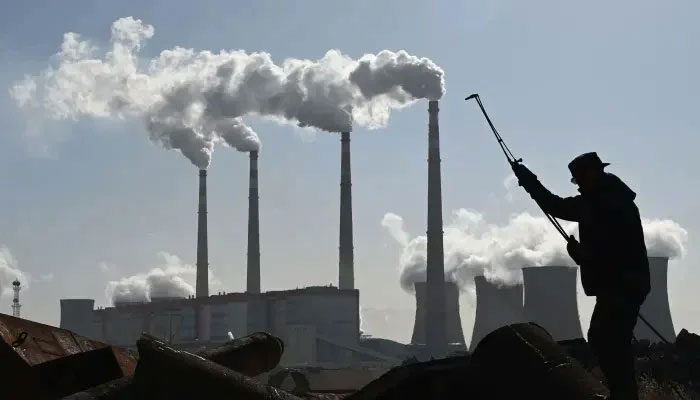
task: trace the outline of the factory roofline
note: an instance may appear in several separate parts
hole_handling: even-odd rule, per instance
[[[241,292],[227,293],[223,292],[206,297],[176,298],[155,298],[156,301],[146,302],[122,302],[112,307],[107,307],[94,310],[100,312],[112,312],[116,310],[134,310],[142,307],[161,308],[167,308],[175,306],[183,306],[191,304],[193,302],[199,302],[209,304],[215,304],[235,302],[246,302],[249,298],[263,297],[282,297],[298,295],[317,295],[348,296],[355,297],[359,296],[359,289],[340,289],[334,286],[311,286],[309,287],[285,290],[271,291],[258,294]]]

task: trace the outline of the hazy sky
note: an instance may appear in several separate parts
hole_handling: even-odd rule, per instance
[[[504,224],[513,213],[538,212],[535,204],[517,187],[510,198],[503,182],[511,173],[475,104],[463,102],[465,95],[478,91],[497,126],[511,147],[553,191],[563,195],[575,194],[565,164],[578,153],[594,150],[638,193],[637,202],[644,217],[674,219],[690,232],[686,258],[670,262],[669,289],[675,327],[700,331],[696,290],[700,217],[696,215],[700,169],[697,165],[700,83],[699,4],[677,0],[672,7],[657,1],[582,2],[532,1],[457,2],[391,1],[318,2],[170,2],[5,2],[0,19],[0,87],[8,88],[27,73],[38,74],[58,50],[65,32],[76,32],[106,48],[111,23],[121,17],[133,16],[155,27],[155,35],[141,52],[146,59],[177,45],[202,50],[240,49],[269,52],[277,63],[288,57],[317,59],[333,48],[355,58],[389,48],[429,58],[444,69],[448,90],[440,105],[444,216],[447,221],[459,207],[476,210],[492,223]],[[106,282],[146,271],[161,263],[159,252],[166,252],[194,264],[196,239],[197,171],[184,157],[150,142],[141,121],[92,119],[39,123],[36,116],[22,114],[3,88],[0,97],[0,247],[5,246],[32,280],[22,294],[23,317],[58,325],[60,297],[90,297],[104,306]],[[391,324],[381,323],[382,312],[368,314],[365,325],[371,333],[406,342],[412,329],[414,301],[399,285],[399,246],[380,224],[387,211],[401,215],[412,236],[425,232],[427,177],[427,102],[421,101],[393,114],[387,128],[378,130],[355,129],[352,138],[356,285],[361,291],[361,307],[395,310]],[[267,121],[249,120],[263,143],[260,161],[262,284],[264,290],[337,284],[337,252],[340,148],[338,135],[297,129]],[[247,154],[218,146],[209,169],[209,250],[211,267],[221,284],[211,290],[244,291],[247,211]],[[470,338],[474,311],[464,295],[462,312],[465,335]],[[590,314],[590,299],[580,299],[584,330]],[[4,295],[0,312],[10,313],[11,297]]]

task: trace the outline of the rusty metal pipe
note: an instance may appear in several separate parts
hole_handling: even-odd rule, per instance
[[[507,325],[492,332],[482,339],[474,351],[472,360],[482,374],[482,384],[489,388],[492,398],[536,398],[545,400],[552,399],[589,400],[602,398],[606,391],[602,384],[585,370],[578,362],[568,355],[565,349],[556,343],[545,329],[533,323]]]
[[[268,371],[276,367],[280,360],[284,350],[283,342],[279,338],[264,332],[259,332],[235,339],[215,348],[202,351],[197,354],[200,356],[241,373],[247,376],[252,377]]]
[[[133,381],[135,398],[160,399],[185,398],[204,398],[213,400],[222,399],[263,400],[299,400],[299,398],[286,392],[254,381],[244,375],[197,355],[183,351],[176,350],[168,346],[163,342],[142,336],[137,345],[140,355]]]

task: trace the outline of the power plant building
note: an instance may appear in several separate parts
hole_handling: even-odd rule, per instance
[[[523,303],[523,286],[519,284],[517,285],[498,285],[489,281],[483,276],[476,276],[474,280],[476,292],[476,312],[471,341],[469,349],[473,351],[481,340],[490,333],[500,328],[511,324],[525,322]]]
[[[429,145],[427,282],[417,284],[417,310],[413,341],[417,346],[409,346],[383,339],[360,337],[359,292],[355,287],[354,270],[350,150],[350,132],[341,132],[341,159],[338,286],[319,286],[290,290],[262,292],[261,287],[258,187],[258,151],[250,152],[248,236],[246,292],[210,294],[208,283],[208,259],[206,170],[199,171],[199,186],[197,230],[196,289],[194,295],[187,298],[152,298],[150,302],[134,303],[118,303],[111,307],[95,309],[93,299],[61,299],[61,327],[90,338],[114,345],[133,348],[142,333],[147,332],[182,348],[199,348],[226,342],[231,336],[238,337],[263,330],[281,338],[286,345],[281,364],[287,366],[351,365],[381,363],[398,364],[416,347],[434,357],[442,357],[455,344],[463,348],[464,341],[459,314],[459,291],[456,284],[444,281],[444,266],[438,113],[438,101],[429,101]]]
[[[645,301],[640,309],[640,314],[662,335],[664,339],[671,342],[675,341],[676,335],[671,314],[669,301],[667,284],[668,264],[669,259],[666,257],[648,257],[649,263],[651,290]],[[648,340],[653,343],[662,341],[657,334],[652,331],[641,319],[638,319],[634,331],[635,337],[639,340]]]
[[[302,289],[266,292],[261,294],[233,293],[220,294],[207,297],[175,299],[155,299],[147,303],[121,303],[113,307],[94,309],[94,299],[61,299],[61,317],[60,326],[92,339],[123,347],[134,347],[142,332],[147,332],[177,345],[188,347],[208,346],[229,341],[229,331],[235,338],[257,331],[266,331],[283,339],[285,343],[283,365],[317,365],[325,363],[348,364],[366,361],[382,360],[359,346],[359,290],[340,290],[334,287],[309,287]],[[209,337],[201,341],[197,336],[196,313],[204,307],[210,311],[208,325],[204,329],[209,332]],[[249,312],[255,315],[256,326],[247,326]]]
[[[546,329],[556,341],[576,339],[583,337],[578,311],[578,306],[576,292],[576,285],[578,268],[562,266],[539,266],[537,267],[526,267],[522,269],[524,286],[524,312],[527,321],[536,323]]]
[[[463,344],[465,343],[459,311],[459,289],[456,283],[448,280],[444,285],[445,290],[444,295],[446,331],[446,338],[448,343],[453,344]],[[427,313],[427,282],[416,282],[414,285],[416,297],[416,309],[415,320],[411,343],[415,345],[427,345],[427,339],[428,322]]]

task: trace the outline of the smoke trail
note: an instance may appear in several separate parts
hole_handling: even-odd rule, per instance
[[[405,247],[409,241],[409,237],[408,233],[404,229],[403,219],[399,216],[395,214],[391,213],[387,213],[382,217],[381,225],[386,228],[394,240],[401,245]]]
[[[520,268],[527,266],[556,265],[575,266],[566,251],[565,244],[546,218],[533,216],[527,213],[515,215],[503,226],[485,223],[482,213],[460,209],[453,214],[453,219],[444,227],[445,279],[456,281],[464,291],[473,286],[473,277],[484,274],[488,280],[505,284],[513,284],[521,281]],[[413,283],[426,280],[427,237],[423,234],[408,241],[408,233],[404,230],[402,217],[387,212],[382,220],[382,224],[396,241],[403,246],[399,261],[400,269],[400,284],[407,292],[413,292]],[[646,243],[650,256],[682,257],[685,250],[684,245],[687,240],[687,232],[678,224],[670,220],[657,220],[643,219]],[[571,234],[576,233],[576,223],[564,223],[564,228]]]
[[[39,74],[14,83],[9,92],[18,106],[57,119],[88,117],[118,118],[139,117],[144,119],[151,139],[169,149],[177,149],[199,168],[207,168],[215,144],[222,141],[240,151],[258,150],[260,144],[257,135],[242,119],[248,115],[257,115],[285,122],[332,132],[350,131],[353,123],[375,128],[386,125],[392,109],[403,107],[420,98],[438,99],[445,93],[444,72],[430,60],[409,55],[405,51],[393,52],[385,50],[375,55],[369,54],[355,60],[331,49],[319,61],[287,59],[277,66],[268,53],[247,53],[243,50],[212,52],[176,47],[162,52],[149,62],[140,62],[139,53],[145,42],[154,35],[154,27],[128,16],[112,23],[110,48],[103,56],[95,56],[97,47],[75,33],[66,33],[60,50],[56,56],[56,66],[50,66]]]
[[[677,223],[671,220],[665,219],[642,219],[647,250],[649,256],[656,256],[672,258],[682,258],[685,254],[685,247],[688,237],[688,232]]]
[[[7,247],[0,246],[0,295],[5,296],[12,295],[13,291],[12,281],[19,280],[24,290],[29,287],[30,278],[27,273],[20,270],[16,259]]]
[[[182,298],[196,294],[192,284],[196,276],[196,267],[185,263],[177,256],[160,251],[157,256],[162,260],[162,264],[145,273],[135,275],[108,282],[105,289],[105,294],[108,300],[113,304],[129,302],[150,302],[153,298],[164,297],[178,297]],[[209,269],[209,279],[211,285],[220,283]]]

